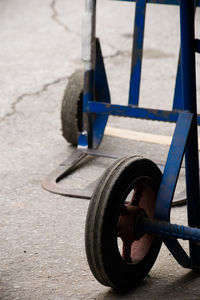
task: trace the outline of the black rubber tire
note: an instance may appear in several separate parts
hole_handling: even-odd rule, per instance
[[[78,134],[81,130],[82,124],[82,116],[83,94],[83,71],[81,70],[76,70],[70,77],[64,93],[64,96],[62,101],[61,114],[62,133],[64,138],[70,143],[75,146],[77,145],[78,141]]]
[[[139,262],[131,263],[126,263],[122,258],[117,245],[117,225],[121,208],[127,196],[137,182],[143,182],[151,188],[156,199],[157,192],[159,187],[162,175],[160,169],[151,161],[146,159],[133,157],[129,156],[116,161],[103,175],[96,189],[93,194],[88,210],[85,228],[85,245],[87,258],[91,271],[97,280],[104,285],[109,286],[115,289],[125,290],[134,288],[145,278],[151,269],[158,255],[161,245],[161,239],[151,236],[151,244]]]

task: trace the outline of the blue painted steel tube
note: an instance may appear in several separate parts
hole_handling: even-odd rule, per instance
[[[178,64],[176,80],[175,88],[174,92],[173,109],[180,110],[182,110],[182,88],[181,83],[182,85],[181,72],[181,61],[180,54],[179,52],[179,57]],[[200,0],[194,0],[194,7],[195,5],[194,14],[195,14],[196,7],[199,1]],[[195,46],[195,51],[198,52],[198,48],[199,49],[197,40],[196,39]]]
[[[168,155],[167,160],[158,192],[155,210],[155,217],[160,220],[166,221],[170,221],[170,215],[171,205],[173,198],[174,193],[180,170],[185,149],[187,142],[190,130],[193,117],[193,113],[185,112],[180,113],[180,114],[176,125]]]
[[[181,0],[147,0],[147,3],[158,4],[174,5],[179,5],[180,1]],[[117,1],[132,2],[136,2],[136,0],[115,0]]]
[[[149,109],[132,106],[126,106],[107,103],[90,101],[89,103],[88,101],[88,108],[87,108],[91,113],[100,114],[107,114],[117,116],[128,117],[132,117],[144,119],[161,121],[176,122],[178,118],[180,112],[174,111],[159,110],[153,109]]]
[[[129,104],[138,106],[139,101],[140,84],[141,76],[142,60],[143,50],[143,46],[144,34],[145,22],[146,4],[146,0],[136,0],[135,15],[134,29],[133,42],[132,56],[131,75],[130,81],[129,100]]]
[[[181,76],[181,72],[180,53],[179,55],[178,66],[177,71],[175,87],[174,92],[173,106],[173,110],[182,110],[182,87],[181,85],[182,81]]]
[[[200,243],[200,229],[196,228],[187,227],[182,225],[172,224],[168,222],[160,221],[153,220],[145,218],[140,225],[140,230],[143,232],[153,233],[157,235],[161,236],[161,238],[166,238],[166,237],[178,239],[188,240],[192,241],[196,243]]]
[[[188,215],[188,222],[189,226],[194,227],[200,228],[200,210],[199,187],[199,174],[198,151],[197,124],[196,92],[195,55],[194,25],[194,5],[193,1],[189,0],[181,0],[180,3],[181,36],[181,56],[182,78],[182,85],[183,107],[184,110],[187,110],[193,113],[193,119],[191,127],[185,154],[186,176],[187,197]],[[200,246],[190,242],[190,255],[193,265],[197,265],[200,266]]]
[[[147,0],[147,3],[156,4],[172,5],[178,5],[180,4],[180,0]],[[136,2],[136,0],[114,0],[117,1],[132,2]],[[197,6],[200,6],[200,2],[199,1]]]
[[[170,219],[170,215],[171,205],[181,165],[186,145],[188,138],[193,117],[193,114],[186,112],[182,112],[179,116],[174,133],[167,160],[161,182],[157,197],[156,205],[155,210],[155,218],[159,220],[166,221],[168,222]],[[165,244],[180,265],[186,268],[191,268],[191,261],[186,253],[177,240],[171,239],[164,239]]]

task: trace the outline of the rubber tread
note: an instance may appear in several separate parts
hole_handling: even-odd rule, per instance
[[[126,282],[117,280],[119,282],[114,282],[113,280],[105,269],[103,258],[104,254],[102,254],[101,243],[101,235],[105,220],[104,219],[105,214],[107,209],[110,204],[107,202],[112,200],[112,193],[115,189],[115,185],[120,179],[123,175],[133,164],[139,167],[146,164],[157,171],[157,175],[156,175],[159,179],[157,185],[160,183],[161,173],[158,167],[152,162],[148,160],[129,156],[121,159],[115,162],[104,174],[92,197],[88,211],[86,222],[86,251],[89,264],[92,272],[98,281],[107,286],[110,286],[114,288],[126,289],[131,287],[135,284],[129,279],[130,282]],[[151,250],[153,257],[147,260],[148,264],[145,270],[141,270],[141,274],[137,274],[138,278],[136,284],[144,278],[147,274],[151,268],[158,254],[161,245],[161,241],[156,238]],[[130,274],[131,264],[127,268]],[[135,264],[132,269],[134,274],[134,268]],[[132,277],[137,278],[137,275]]]
[[[87,257],[90,267],[95,278],[104,285],[107,285],[108,277],[106,281],[105,281],[100,273],[96,264],[96,262],[94,254],[94,246],[93,248],[94,240],[94,227],[96,215],[98,209],[100,198],[102,194],[108,179],[109,179],[111,175],[120,165],[124,163],[124,161],[128,158],[130,158],[130,156],[126,157],[124,157],[115,161],[110,167],[106,169],[101,178],[93,194],[89,205],[86,219],[85,230],[85,245]]]
[[[82,102],[81,104],[83,92],[83,71],[81,70],[76,70],[70,77],[64,93],[64,96],[62,101],[61,114],[62,133],[64,138],[70,143],[75,146],[77,145],[78,141],[78,132],[82,129],[78,127],[80,127],[82,115],[81,108]]]

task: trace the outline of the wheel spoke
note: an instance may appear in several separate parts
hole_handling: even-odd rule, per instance
[[[130,263],[132,262],[131,255],[131,248],[132,242],[130,242],[130,240],[125,241],[124,239],[123,243],[122,256],[122,257],[125,262]]]
[[[130,204],[131,202],[131,205],[138,205],[142,196],[143,192],[145,188],[145,186],[143,185],[136,185],[138,186],[134,187],[133,195],[132,196]]]

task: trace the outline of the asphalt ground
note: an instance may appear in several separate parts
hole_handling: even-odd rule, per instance
[[[0,125],[1,129],[0,142],[0,205],[1,209],[0,228],[1,235],[0,252],[0,299],[40,299],[181,299],[200,299],[199,275],[179,266],[164,245],[149,275],[138,288],[127,294],[119,294],[107,287],[102,286],[93,277],[87,264],[84,246],[84,227],[89,200],[59,196],[45,191],[41,186],[42,180],[75,150],[62,138],[60,116],[61,100],[70,75],[82,66],[81,58],[81,17],[84,10],[84,1],[44,0],[0,0],[0,67]],[[178,8],[170,6],[148,5],[141,91],[141,107],[171,109],[179,44],[179,21]],[[101,41],[113,103],[127,104],[134,11],[134,4],[103,0],[98,2],[97,13],[97,33]],[[127,154],[140,155],[164,164],[168,153],[169,145],[121,138],[105,135],[100,150],[111,153],[121,157]],[[173,134],[174,125],[156,122],[110,117],[107,126],[168,137]],[[75,173],[62,181],[61,185],[77,188],[84,187],[102,173],[112,162],[108,159],[99,158],[91,160]],[[186,207],[172,208],[172,222],[187,224]],[[184,170],[179,188],[184,188]],[[197,37],[199,32],[198,20],[199,13],[197,10]]]

